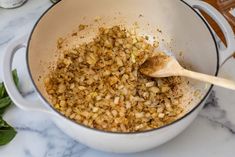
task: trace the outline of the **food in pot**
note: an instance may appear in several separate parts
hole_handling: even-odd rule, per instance
[[[65,48],[63,43],[65,39],[59,39],[57,48],[60,54],[56,63],[56,67],[49,73],[45,79],[45,87],[53,107],[65,116],[80,124],[101,130],[115,132],[131,132],[144,131],[160,127],[175,121],[184,110],[181,104],[182,98],[184,94],[184,88],[187,84],[184,79],[180,77],[158,78],[151,78],[143,75],[138,71],[140,66],[145,62],[147,58],[154,56],[156,53],[164,55],[164,53],[154,51],[155,47],[149,43],[147,38],[135,34],[121,26],[114,26],[110,28],[100,27],[97,35],[89,42],[69,48]]]
[[[156,55],[151,58],[150,58],[143,63],[139,70],[141,73],[146,75],[151,76],[151,74],[155,72],[163,69],[168,65],[170,58],[171,57],[163,53],[157,53]]]

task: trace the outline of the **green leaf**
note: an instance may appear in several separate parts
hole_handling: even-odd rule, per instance
[[[2,116],[6,110],[8,106],[7,107],[1,108],[0,109],[0,116]]]
[[[0,109],[3,108],[7,107],[11,104],[11,100],[8,96],[4,98],[1,98],[0,101]]]
[[[0,128],[0,146],[2,146],[8,144],[15,136],[17,132],[12,128],[7,130],[1,130]]]
[[[13,78],[14,81],[16,86],[17,86],[18,89],[19,86],[19,80],[18,76],[17,71],[15,68],[12,72]]]
[[[1,128],[6,128],[10,127],[8,123],[5,122],[2,118],[1,116],[0,118],[0,128],[3,129]]]
[[[7,144],[14,138],[17,132],[16,132],[14,128],[13,128],[0,117],[0,146]]]
[[[5,88],[3,83],[0,83],[0,98],[3,98],[6,92]]]
[[[8,95],[4,86],[4,83],[0,83],[0,146],[7,144],[14,138],[17,132],[16,132],[14,128],[10,126],[7,122],[3,120],[1,116],[9,106],[11,104],[11,100],[9,96],[8,98]],[[13,80],[18,89],[19,87],[19,80],[16,69],[15,68],[12,72]]]
[[[0,146],[2,146],[8,144],[15,136],[17,132],[12,128],[7,130],[1,130],[0,128]]]

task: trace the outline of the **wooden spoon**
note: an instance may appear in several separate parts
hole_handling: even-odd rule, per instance
[[[145,75],[152,77],[163,77],[178,76],[182,76],[191,78],[195,79],[209,83],[220,86],[226,88],[230,89],[235,90],[235,82],[230,80],[225,79],[200,73],[191,71],[183,68],[174,57],[169,56],[165,55],[157,55],[153,57],[148,59],[142,64],[140,68],[140,72]]]

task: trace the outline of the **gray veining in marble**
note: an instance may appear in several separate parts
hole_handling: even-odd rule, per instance
[[[228,118],[226,114],[226,110],[225,110],[221,108],[219,103],[218,102],[218,98],[216,96],[216,92],[214,91],[213,90],[207,101],[205,105],[203,110],[201,111],[200,116],[207,119],[207,120],[211,122],[219,125],[223,128],[227,129],[230,133],[235,134],[235,123],[232,123]],[[211,112],[210,113],[210,114],[207,113]]]

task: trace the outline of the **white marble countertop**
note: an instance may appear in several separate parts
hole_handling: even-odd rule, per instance
[[[93,150],[75,141],[63,133],[50,121],[48,117],[40,113],[25,112],[13,106],[8,110],[4,117],[10,124],[16,128],[18,133],[13,141],[9,144],[0,148],[0,157],[94,157],[140,157],[144,156],[149,157],[155,156],[164,157],[173,157],[178,156],[182,157],[195,156],[219,157],[224,156],[229,157],[233,157],[235,153],[235,101],[234,92],[220,88],[214,88],[210,98],[204,108],[194,122],[181,134],[169,142],[155,149],[145,152],[125,155],[105,153]],[[21,35],[29,33],[38,18],[52,3],[48,0],[30,0],[23,6],[16,9],[0,9],[0,60],[7,46],[13,39]],[[26,94],[33,90],[31,86],[30,86],[25,68],[24,55],[18,52],[14,61],[14,65],[17,69],[20,77],[21,91]],[[220,74],[224,76],[229,76],[235,80],[235,73],[234,69],[235,65],[235,61],[231,58],[223,67]],[[32,101],[36,101],[36,97],[32,94],[27,97],[32,99]],[[0,80],[2,73],[0,70]],[[25,51],[24,49],[19,51]]]

